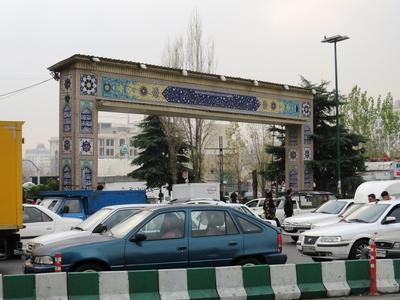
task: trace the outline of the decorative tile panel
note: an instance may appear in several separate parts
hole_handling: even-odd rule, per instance
[[[131,101],[139,100],[165,102],[184,105],[222,108],[236,110],[283,115],[293,117],[301,117],[301,102],[297,100],[265,98],[240,94],[215,91],[175,86],[167,86],[158,84],[148,83],[136,80],[102,76],[101,85],[101,89],[102,97],[111,99]]]
[[[93,131],[93,113],[94,105],[92,101],[86,100],[81,100],[80,103],[80,132],[83,133],[92,133]]]
[[[304,128],[304,144],[307,145],[313,144],[312,143],[312,125],[310,124],[305,124],[303,128]]]
[[[289,152],[289,159],[292,163],[293,162],[297,161],[298,157],[298,153],[296,149],[290,149]]]
[[[94,152],[93,145],[93,139],[91,138],[80,138],[79,141],[79,146],[80,154],[83,155],[93,155],[93,150]]]
[[[65,93],[67,92],[71,92],[72,88],[72,76],[70,75],[66,75],[68,76],[62,76],[61,81],[61,91]]]
[[[289,134],[288,141],[288,145],[291,146],[297,146],[298,144],[298,131],[296,127],[295,126],[292,126],[288,127],[288,136]]]
[[[70,159],[62,159],[61,165],[62,171],[62,189],[65,190],[71,190],[72,188],[72,170],[71,166],[72,164],[72,160]]]
[[[312,108],[310,103],[308,102],[303,102],[302,105],[302,115],[303,117],[307,117],[307,118],[311,116],[312,112]]]
[[[81,74],[80,77],[80,94],[82,95],[93,96],[97,95],[97,79],[95,75],[93,74]]]
[[[65,104],[63,110],[63,125],[62,123],[64,133],[70,133],[72,129],[72,110],[70,104]]]
[[[304,147],[304,160],[312,160],[312,152],[311,148],[306,147],[305,149]]]
[[[298,167],[293,165],[290,165],[288,166],[289,170],[289,188],[295,189],[296,190],[298,186],[299,176],[298,171]]]
[[[81,182],[81,188],[84,189],[92,189],[93,181],[93,161],[89,160],[80,160],[80,166]]]
[[[304,189],[307,190],[313,190],[313,171],[311,167],[306,164],[304,168]]]
[[[63,153],[65,155],[70,155],[72,152],[72,137],[64,137],[62,141]]]

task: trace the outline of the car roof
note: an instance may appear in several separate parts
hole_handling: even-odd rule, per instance
[[[161,204],[120,204],[118,205],[112,205],[101,208],[102,209],[112,209],[114,210],[124,208],[145,208],[153,206],[158,206]]]

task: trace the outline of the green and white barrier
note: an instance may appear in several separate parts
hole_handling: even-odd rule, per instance
[[[103,300],[114,299],[122,300],[135,299],[157,299],[161,300],[166,299],[272,299],[310,299],[368,293],[370,288],[369,263],[366,259],[359,261],[339,261],[324,263],[289,264],[283,265],[242,267],[238,266],[232,267],[134,271],[101,272],[97,273],[55,273],[31,275],[0,275],[0,300],[21,299],[99,299]],[[398,293],[400,280],[400,260],[377,260],[377,285],[379,293]]]

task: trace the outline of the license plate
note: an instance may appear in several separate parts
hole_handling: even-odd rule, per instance
[[[293,231],[293,227],[285,227],[285,230],[288,231]]]
[[[376,253],[377,257],[382,257],[380,258],[386,257],[386,250],[377,250]]]
[[[302,248],[302,252],[305,253],[315,253],[316,251],[314,246],[303,246]]]

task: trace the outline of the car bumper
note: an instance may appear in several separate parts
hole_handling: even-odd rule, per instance
[[[378,248],[376,249],[377,253],[376,254],[377,258],[387,258],[391,259],[400,258],[400,249],[398,250],[390,249],[386,249]]]
[[[287,260],[287,255],[285,254],[279,253],[275,253],[277,254],[271,254],[263,256],[265,257],[266,264],[270,265],[279,264],[285,264]]]
[[[55,271],[55,269],[54,265],[50,265],[36,264],[32,262],[30,258],[29,258],[25,260],[23,264],[24,273],[27,274],[46,273],[50,273]],[[66,266],[62,266],[62,270],[63,272],[67,272],[69,268]]]
[[[301,254],[313,257],[317,257],[331,259],[347,259],[351,248],[351,243],[347,242],[339,242],[341,243],[329,244],[323,244],[317,243],[313,245],[306,245],[299,243],[296,244],[298,250]]]
[[[311,227],[290,227],[289,231],[287,228],[282,226],[282,233],[287,236],[294,236],[299,237],[301,233],[305,232],[306,231],[311,229]]]

